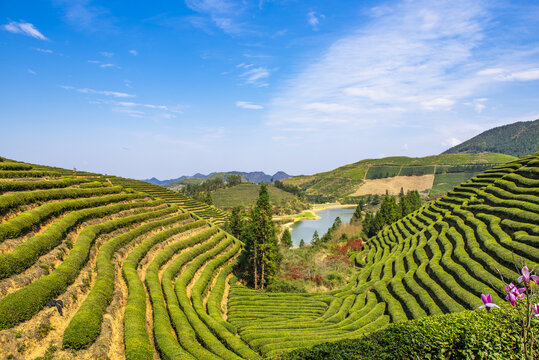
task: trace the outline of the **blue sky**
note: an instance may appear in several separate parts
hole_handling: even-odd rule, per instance
[[[0,125],[3,135],[0,144],[0,155],[18,160],[138,178],[157,177],[163,179],[186,175],[230,170],[275,172],[280,169],[292,174],[306,174],[329,170],[361,159],[393,155],[422,156],[436,154],[489,128],[503,124],[539,119],[539,4],[535,1],[441,1],[205,0],[161,1],[22,0],[0,2]]]

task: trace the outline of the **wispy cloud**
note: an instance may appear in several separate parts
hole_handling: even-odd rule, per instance
[[[105,31],[110,31],[115,29],[114,22],[114,18],[110,16],[110,13],[108,9],[102,6],[92,4],[92,0],[53,0],[53,3],[60,6],[64,9],[64,18],[67,23],[78,29],[90,32]]]
[[[462,141],[456,138],[452,137],[447,139],[442,142],[442,145],[446,147],[453,147],[462,143]]]
[[[99,66],[101,68],[115,68],[120,69],[120,67],[115,64],[111,63],[107,63],[97,60],[88,60],[88,62]]]
[[[486,107],[485,102],[489,101],[488,100],[487,98],[476,98],[478,99],[473,99],[472,101],[463,103],[466,105],[471,106],[472,106],[477,113],[481,113]]]
[[[528,68],[528,69],[512,71],[501,68],[487,68],[476,73],[479,75],[485,77],[490,78],[497,81],[530,81],[539,80],[539,68]]]
[[[137,50],[131,50],[127,51],[132,55],[135,56],[139,55],[138,54]]]
[[[27,72],[32,75],[36,75],[36,72],[31,69],[28,69]]]
[[[109,52],[104,51],[100,52],[101,55],[105,57],[109,57],[109,58],[114,56],[114,53],[113,52]]]
[[[323,14],[319,14],[314,11],[310,11],[307,15],[307,20],[312,29],[316,31],[318,30],[318,28],[321,19],[325,19],[325,15]]]
[[[217,27],[226,33],[233,35],[237,35],[245,31],[244,25],[237,21],[238,15],[243,12],[243,5],[230,0],[185,0],[186,5],[193,10],[208,17]],[[207,27],[204,20],[198,17],[194,17],[190,19],[194,26],[201,28]]]
[[[126,98],[135,97],[135,95],[130,94],[122,92],[111,91],[101,90],[97,90],[89,88],[77,88],[72,86],[60,85],[60,87],[64,89],[69,90],[75,91],[80,93],[91,94],[110,96],[117,98]]]
[[[311,124],[352,124],[360,128],[376,123],[394,126],[403,120],[408,124],[420,124],[423,119],[432,121],[434,114],[440,114],[437,118],[446,119],[444,114],[454,110],[461,104],[483,98],[478,92],[488,83],[506,81],[530,81],[539,79],[539,69],[535,67],[511,67],[519,70],[488,69],[487,63],[494,63],[485,45],[487,27],[491,26],[488,12],[483,3],[463,1],[434,1],[403,1],[389,8],[375,8],[370,12],[371,20],[350,35],[336,41],[311,63],[305,64],[303,70],[289,80],[268,106],[268,124],[278,126],[292,123]],[[474,101],[474,109],[480,113],[485,107],[484,101]],[[319,19],[315,13],[309,13],[310,25],[317,26]]]
[[[125,114],[131,117],[151,117],[165,119],[171,119],[177,117],[177,115],[183,113],[183,108],[179,106],[171,106],[156,104],[140,103],[128,101],[122,101],[112,100],[103,102],[112,106],[112,111]]]
[[[253,64],[240,64],[236,66],[244,70],[240,75],[245,84],[252,85],[259,87],[264,87],[269,85],[265,80],[271,75],[271,71],[267,67],[263,66],[253,67]]]
[[[7,24],[3,25],[3,28],[9,32],[17,34],[21,34],[33,37],[37,39],[48,40],[48,38],[43,35],[33,24],[22,21],[19,22],[11,21]]]
[[[265,108],[261,105],[252,103],[253,102],[239,101],[238,101],[235,103],[236,107],[237,107],[245,109],[260,110]]]
[[[53,53],[53,50],[48,49],[36,48],[35,50],[39,52],[46,53]]]

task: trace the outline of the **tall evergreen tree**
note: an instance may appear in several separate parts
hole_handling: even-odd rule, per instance
[[[225,225],[225,230],[240,240],[244,226],[244,221],[243,216],[244,218],[243,210],[241,206],[233,207],[232,214]]]
[[[206,192],[206,195],[204,201],[207,205],[213,205],[213,200],[211,196],[211,194],[208,190],[208,192]]]
[[[360,201],[357,206],[354,212],[350,221],[351,224],[356,223],[361,223],[362,219],[362,205]]]
[[[259,197],[255,206],[250,213],[250,219],[245,229],[243,238],[246,244],[245,249],[247,256],[248,268],[250,275],[251,282],[255,289],[262,289],[269,284],[277,272],[280,264],[281,258],[278,248],[277,238],[274,225],[272,221],[272,210],[266,185],[262,183],[259,193]]]
[[[372,212],[367,212],[365,215],[364,219],[362,222],[363,230],[366,236],[369,237],[371,236],[373,224],[373,216]]]
[[[320,240],[319,235],[317,230],[315,230],[315,233],[314,231],[313,235],[311,243],[314,245],[318,245],[320,242]]]
[[[281,246],[286,247],[284,248],[289,248],[293,246],[290,230],[287,228],[286,227],[281,238]]]

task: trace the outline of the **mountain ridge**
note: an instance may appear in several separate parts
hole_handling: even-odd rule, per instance
[[[257,184],[263,182],[270,182],[279,180],[280,181],[292,176],[283,171],[277,171],[274,175],[269,175],[261,171],[246,172],[234,171],[229,171],[227,172],[213,172],[206,175],[199,173],[197,173],[191,176],[182,176],[172,179],[160,180],[154,177],[142,180],[143,181],[166,187],[180,182],[187,179],[198,179],[205,180],[219,177],[224,179],[233,175],[241,175],[243,180],[248,182]]]

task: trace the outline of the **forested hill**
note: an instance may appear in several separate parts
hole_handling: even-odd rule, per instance
[[[533,121],[519,122],[494,128],[486,131],[466,141],[443,152],[443,154],[460,153],[472,153],[491,152],[507,154],[519,157],[539,151],[539,119]]]

